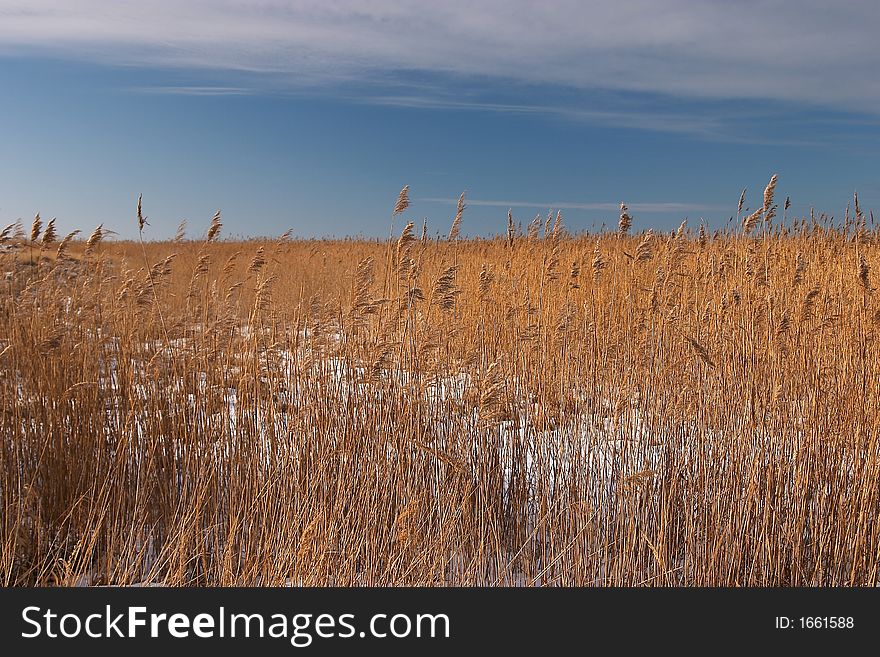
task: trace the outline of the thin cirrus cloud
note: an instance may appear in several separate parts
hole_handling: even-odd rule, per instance
[[[516,208],[546,209],[551,208],[557,210],[569,209],[578,210],[607,211],[619,211],[620,203],[602,202],[551,202],[547,203],[513,200],[497,200],[473,199],[467,198],[467,204],[473,206]],[[626,204],[631,212],[653,213],[682,213],[721,210],[721,206],[674,202],[639,202]],[[429,197],[423,197],[414,200],[426,202],[454,205],[458,203],[459,198]]]
[[[110,4],[102,0],[0,0],[0,55],[42,53],[129,65],[221,70],[284,76],[288,85],[320,86],[391,77],[396,72],[416,72],[530,85],[538,84],[578,90],[602,89],[698,100],[770,100],[852,112],[876,113],[880,87],[864,83],[874,78],[874,65],[880,58],[880,42],[873,33],[880,19],[880,5],[872,2],[830,3],[818,0],[772,1],[631,0],[618,2],[503,0],[449,0],[433,3],[414,3],[401,0],[304,0],[294,3],[277,0],[118,0]]]
[[[140,93],[164,95],[207,96],[226,96],[249,95],[253,93],[252,89],[240,87],[198,86],[143,86],[134,88],[133,91]]]
[[[367,104],[428,109],[482,111],[513,114],[552,116],[572,121],[660,132],[691,134],[710,138],[731,139],[726,132],[728,125],[722,118],[705,114],[674,113],[666,111],[612,108],[604,109],[591,109],[559,104],[533,104],[488,102],[475,99],[455,100],[430,94],[416,95],[364,95],[350,100]]]

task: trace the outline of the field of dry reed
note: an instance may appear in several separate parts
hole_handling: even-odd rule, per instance
[[[635,232],[625,206],[614,231],[571,234],[560,215],[501,221],[495,238],[461,239],[468,217],[463,199],[440,239],[409,223],[407,189],[396,200],[389,240],[223,240],[219,212],[206,235],[152,243],[138,203],[139,241],[110,241],[103,230],[62,238],[52,222],[9,226],[0,237],[0,584],[6,585],[580,585],[878,585],[880,560],[880,304],[873,274],[880,268],[880,231],[856,203],[846,217],[787,217],[788,203],[774,203],[775,177],[752,212],[742,206],[722,231],[686,223],[673,232]]]

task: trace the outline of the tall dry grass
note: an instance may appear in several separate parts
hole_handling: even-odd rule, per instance
[[[776,219],[775,177],[755,213],[738,207],[736,224],[716,233],[683,225],[673,233],[631,232],[638,222],[622,204],[618,230],[602,235],[569,235],[559,214],[519,227],[512,214],[496,239],[459,239],[468,218],[462,196],[447,239],[429,239],[406,221],[407,193],[397,199],[390,240],[222,241],[219,213],[205,238],[161,242],[108,242],[102,226],[85,241],[45,234],[41,220],[3,231],[0,369],[0,579],[5,585],[162,583],[168,585],[877,585],[880,560],[880,428],[878,230],[857,205],[854,218]],[[138,204],[138,229],[148,234]]]

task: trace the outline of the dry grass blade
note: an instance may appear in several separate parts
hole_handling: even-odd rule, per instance
[[[802,321],[805,321],[811,318],[814,314],[815,306],[821,289],[816,285],[809,290],[805,296],[802,304],[801,315]]]
[[[806,271],[806,264],[802,251],[797,251],[795,261],[795,271],[792,282],[794,286],[800,285],[803,281],[804,275]]]
[[[559,277],[559,258],[560,246],[558,240],[554,240],[550,253],[546,261],[546,266],[544,272],[545,277],[550,281],[556,281]]]
[[[266,260],[264,256],[264,248],[261,246],[254,255],[248,268],[248,274],[257,274],[266,264]]]
[[[763,208],[766,213],[769,210],[773,203],[774,195],[778,177],[777,174],[773,174],[769,182],[764,191],[763,198]]]
[[[745,217],[743,220],[743,233],[747,235],[753,231],[758,224],[764,212],[762,208]]]
[[[57,241],[57,232],[55,226],[56,219],[52,218],[47,224],[41,240],[41,245],[45,246]]]
[[[36,243],[39,239],[42,228],[42,221],[39,213],[37,213],[32,223],[30,235],[30,242]]]
[[[221,271],[221,279],[225,279],[229,278],[234,271],[237,263],[238,258],[242,253],[238,251],[229,256],[223,267]]]
[[[393,211],[393,217],[402,213],[410,206],[408,194],[409,194],[409,185],[405,185],[400,192]]]
[[[15,230],[16,224],[13,223],[5,227],[0,233],[0,244],[10,242]]]
[[[541,225],[542,219],[540,213],[535,216],[535,218],[527,225],[527,235],[530,240],[536,240],[539,236]]]
[[[480,422],[488,426],[494,425],[507,418],[506,406],[504,397],[505,387],[504,380],[499,361],[491,364],[483,375],[480,382],[478,407]]]
[[[880,314],[871,278],[880,254],[880,226],[866,224],[860,198],[852,198],[857,224],[818,213],[752,240],[741,235],[743,192],[734,225],[711,233],[708,226],[635,234],[628,220],[593,234],[565,231],[559,211],[537,215],[524,234],[508,210],[506,234],[463,240],[454,221],[448,240],[414,238],[412,222],[387,238],[219,240],[219,213],[203,240],[107,240],[103,224],[82,244],[73,232],[60,242],[55,265],[40,243],[53,240],[54,227],[11,225],[0,233],[0,409],[0,583],[8,586],[160,584],[170,586],[409,586],[523,584],[554,586],[876,586],[880,581],[878,457]],[[750,232],[775,208],[771,184],[761,209],[744,220]]]
[[[278,256],[281,252],[284,246],[290,242],[293,233],[293,229],[289,228],[282,233],[275,241],[273,248],[273,252],[274,256]]]
[[[763,201],[763,206],[762,210],[765,222],[769,224],[775,215],[776,211],[776,207],[773,203],[776,185],[778,176],[777,174],[773,174],[764,192]]]
[[[186,235],[187,219],[182,219],[179,224],[176,231],[175,236],[173,240],[176,244],[184,241]]]
[[[371,300],[371,290],[374,280],[373,270],[374,268],[374,259],[371,257],[366,257],[358,262],[354,287],[354,295],[352,307],[353,314],[362,316],[374,312],[376,304]]]
[[[76,236],[80,234],[80,230],[75,230],[66,235],[60,243],[57,250],[56,255],[56,260],[62,260],[66,256],[66,252],[70,243]]]
[[[512,210],[509,208],[507,216],[507,239],[508,245],[512,247],[514,243],[515,233],[515,228],[512,215]]]
[[[675,233],[675,238],[680,241],[685,237],[687,229],[688,220],[684,219],[676,230]]]
[[[90,235],[86,243],[85,254],[88,255],[92,253],[94,249],[98,246],[104,237],[103,224],[99,224]]]
[[[569,275],[569,288],[574,290],[580,288],[579,280],[580,278],[580,263],[577,261],[572,262],[572,263]]]
[[[652,230],[648,229],[638,243],[634,257],[634,262],[644,262],[652,259],[653,255],[651,244],[654,238],[654,234]]]
[[[591,265],[594,279],[596,282],[600,279],[602,271],[607,267],[607,264],[601,253],[600,246],[600,241],[598,238],[595,243]]]
[[[552,234],[552,238],[558,241],[561,236],[563,228],[563,222],[561,210],[557,212],[553,223]]]
[[[628,211],[627,207],[622,201],[620,204],[620,211],[618,227],[618,231],[621,236],[625,236],[628,235],[632,225],[632,218]]]
[[[154,264],[150,271],[150,277],[155,283],[171,274],[171,264],[178,254],[176,253],[171,253],[161,261]]]
[[[413,222],[408,222],[402,231],[396,245],[396,251],[395,260],[398,264],[402,261],[409,248],[416,240],[413,234],[414,224]]]
[[[222,227],[221,216],[221,211],[218,209],[212,218],[206,237],[206,242],[213,242],[218,236]]]
[[[870,269],[867,260],[863,254],[859,255],[858,276],[861,285],[864,290],[869,291],[871,290],[870,279]]]
[[[144,227],[147,223],[143,215],[142,208],[142,194],[139,194],[137,202],[136,213],[139,233],[143,232]]]
[[[467,206],[465,202],[465,194],[463,191],[458,201],[455,217],[448,236],[448,240],[452,241],[458,238],[460,230],[460,226],[462,218],[463,212]]]
[[[452,265],[443,270],[441,274],[435,282],[432,293],[432,303],[438,305],[442,310],[447,311],[452,310],[455,304],[456,298],[461,292],[455,283],[456,275],[460,268],[460,265]]]
[[[696,355],[700,358],[699,359],[712,368],[716,367],[715,363],[709,355],[708,350],[694,338],[688,336],[686,339]]]
[[[791,327],[791,321],[790,314],[787,310],[783,312],[776,329],[776,337],[781,338],[789,334]]]
[[[193,273],[193,282],[198,277],[202,276],[208,273],[210,266],[210,255],[203,253],[199,255],[197,263]],[[191,290],[191,294],[195,292],[195,290]]]
[[[492,283],[494,280],[494,276],[489,268],[488,264],[484,263],[481,268],[479,279],[479,289],[480,297],[483,298],[487,297],[490,291]]]

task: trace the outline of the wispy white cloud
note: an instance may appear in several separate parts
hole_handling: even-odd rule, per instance
[[[632,109],[586,109],[581,107],[551,103],[545,105],[489,102],[474,99],[457,100],[431,95],[366,95],[350,99],[364,103],[384,106],[495,112],[513,114],[551,116],[578,122],[653,131],[725,138],[726,124],[716,116],[704,114],[660,111],[656,108]]]
[[[742,1],[636,0],[617,1],[447,0],[440,2],[329,0],[115,0],[0,0],[0,52],[9,55],[40,52],[126,64],[231,70],[285,75],[290,84],[323,84],[365,79],[405,71],[506,80],[511,84],[557,85],[578,90],[598,88],[697,99],[768,99],[876,114],[880,88],[871,82],[880,53],[880,43],[875,34],[880,17],[880,5],[873,2],[828,3],[820,0],[746,0]]]
[[[240,87],[206,86],[143,86],[132,88],[135,92],[142,93],[168,95],[203,96],[215,96],[248,95],[255,92],[251,89]]]
[[[492,200],[467,198],[467,204],[471,206],[483,206],[509,208],[525,208],[543,210],[563,210],[568,209],[602,211],[619,211],[620,203],[606,202],[537,202],[514,200]],[[626,203],[631,212],[651,213],[681,213],[715,211],[723,209],[719,206],[677,202],[639,202],[635,203]],[[423,197],[414,200],[425,202],[440,203],[454,205],[458,203],[458,198],[428,197]]]

